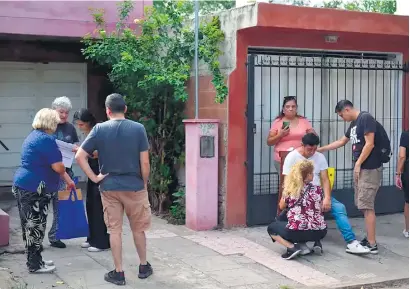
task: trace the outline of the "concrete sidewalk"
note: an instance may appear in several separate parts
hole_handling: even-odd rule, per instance
[[[344,253],[345,245],[333,222],[329,222],[329,233],[323,242],[324,252],[323,256],[310,255],[290,261],[282,260],[280,256],[284,249],[278,245],[271,242],[264,227],[202,232],[194,232],[182,226],[169,225],[163,220],[154,217],[152,230],[148,234],[148,258],[154,269],[154,275],[147,280],[137,279],[138,261],[128,224],[125,224],[123,244],[124,266],[128,285],[121,288],[162,289],[224,289],[231,288],[240,289],[331,288],[398,280],[395,284],[408,284],[409,270],[409,255],[408,240],[402,236],[403,218],[402,214],[378,217],[378,229],[379,255],[355,256]],[[64,288],[85,289],[109,289],[117,287],[102,280],[104,273],[113,269],[111,252],[90,253],[80,247],[81,239],[67,241],[67,249],[49,248],[48,239],[44,241],[45,249],[43,256],[54,261],[58,269],[54,274],[44,275],[28,274],[25,267],[25,254],[0,254],[0,267],[9,268],[15,279],[28,284],[28,289]],[[12,220],[12,249],[16,252],[21,251],[22,247],[17,210],[14,206],[9,213]],[[363,234],[363,219],[351,219],[359,239]],[[387,285],[378,288],[394,288]],[[2,283],[0,274],[0,289]]]

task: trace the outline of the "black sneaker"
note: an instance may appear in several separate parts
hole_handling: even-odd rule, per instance
[[[50,244],[52,247],[61,248],[66,248],[66,244],[59,240],[58,241],[52,242],[50,242]]]
[[[121,286],[126,284],[124,272],[116,272],[116,270],[112,270],[104,275],[104,280],[110,283]]]
[[[295,244],[293,248],[287,248],[287,251],[282,256],[283,259],[290,260],[294,258],[300,254],[302,250],[298,244]]]
[[[378,254],[378,248],[377,243],[373,245],[371,245],[367,239],[368,238],[364,238],[360,243],[363,247],[365,247],[369,249],[371,254]]]
[[[153,274],[153,270],[151,265],[148,261],[146,265],[139,265],[139,272],[138,277],[141,279],[145,279],[149,277],[149,276]]]
[[[322,245],[320,241],[316,241],[314,242],[313,251],[317,254],[321,254],[323,253],[323,249]]]

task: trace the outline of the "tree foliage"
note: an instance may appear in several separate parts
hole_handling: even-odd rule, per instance
[[[200,14],[207,14],[229,9],[234,8],[236,4],[236,0],[209,0],[211,1],[203,0],[199,0],[199,8]],[[164,1],[162,0],[154,0],[154,7],[159,8],[164,5]],[[193,10],[194,0],[185,0],[189,6],[190,5]]]
[[[177,183],[175,165],[184,161],[184,145],[185,141],[183,124],[185,104],[187,97],[186,84],[190,76],[194,53],[194,37],[193,28],[184,24],[187,16],[192,13],[192,2],[166,0],[158,7],[146,7],[145,17],[134,21],[135,25],[130,25],[129,15],[133,8],[133,1],[127,0],[119,3],[118,14],[119,20],[114,31],[108,31],[104,19],[104,11],[95,8],[92,12],[97,28],[94,32],[84,38],[85,47],[83,53],[85,57],[100,65],[105,66],[109,71],[109,78],[119,92],[125,95],[129,112],[126,116],[144,124],[150,143],[151,171],[149,190],[152,205],[162,213],[170,195],[177,189],[175,183]],[[223,102],[227,94],[224,78],[219,68],[220,44],[224,39],[224,35],[220,28],[220,23],[218,17],[214,17],[209,21],[200,24],[199,58],[206,63],[213,76],[213,81],[216,91],[216,102]]]
[[[343,9],[355,11],[369,12],[373,12],[391,14],[395,14],[397,7],[396,0],[353,0],[349,1],[339,0],[325,0],[320,4],[314,6],[317,7],[330,8]],[[292,5],[301,6],[310,6],[312,5],[310,0],[287,0],[286,2]]]

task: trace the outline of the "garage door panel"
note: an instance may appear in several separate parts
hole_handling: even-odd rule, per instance
[[[36,111],[34,110],[29,110],[31,111],[25,110],[2,110],[0,113],[0,123],[1,125],[6,124],[31,124],[35,115]]]
[[[80,84],[83,80],[83,74],[73,70],[72,71],[68,70],[45,70],[44,73],[44,80],[45,78],[47,82],[69,83],[74,82],[80,82]]]
[[[25,109],[27,110],[31,110],[32,108],[37,106],[36,99],[35,97],[29,97],[15,96],[13,97],[0,97],[0,113],[2,113],[1,109],[2,110],[21,110]]]
[[[35,97],[35,91],[38,90],[38,85],[34,83],[30,82],[9,82],[7,83],[0,83],[0,97]],[[3,100],[1,100],[0,107],[0,109],[3,105]]]
[[[0,139],[2,140],[13,139],[22,138],[26,138],[28,134],[32,131],[31,123],[29,124],[0,124]]]
[[[3,153],[19,153],[21,152],[21,148],[25,138],[18,138],[14,139],[8,138],[0,138],[1,141],[5,144],[8,149],[9,147],[9,151],[6,151],[1,145],[0,148],[0,154]]]
[[[52,102],[56,97],[65,96],[69,97],[73,105],[73,110],[70,114],[69,118],[71,122],[74,111],[86,106],[87,97],[86,92],[86,64],[73,63],[69,64],[63,63],[35,64],[4,62],[0,62],[0,138],[11,151],[6,151],[0,146],[0,185],[8,185],[12,183],[13,176],[16,169],[20,164],[20,154],[23,141],[32,130],[31,124],[36,112],[40,109],[46,107],[51,107]],[[76,172],[81,179],[85,179],[84,175],[75,164],[74,168]]]
[[[0,186],[3,185],[10,185],[12,182],[15,172],[16,171],[18,167],[17,166],[15,167],[4,168],[0,167]]]
[[[7,70],[1,69],[0,72],[0,83],[15,82],[13,83],[19,82],[17,83],[34,82],[37,80],[37,75],[35,70],[34,69],[26,70],[19,70],[13,69]]]
[[[15,153],[11,153],[7,152],[9,153],[0,153],[0,166],[1,168],[10,167],[18,167],[20,164],[21,160],[21,156],[20,152]]]
[[[43,64],[42,63],[44,71],[45,70],[61,70],[74,71],[77,73],[80,71],[85,71],[86,67],[86,64],[84,63],[59,63],[49,62],[51,63]]]
[[[83,99],[82,99],[79,97],[71,97],[71,96],[66,94],[62,94],[62,95],[67,96],[70,100],[74,109],[74,107],[78,108],[83,107],[84,103]],[[50,107],[55,98],[59,96],[54,96],[52,97],[46,97],[42,98],[41,103],[43,105],[47,105],[45,106]]]
[[[63,95],[65,95],[68,97],[81,97],[82,89],[82,84],[79,82],[74,82],[62,83],[60,82],[56,83],[52,83],[48,82],[43,84],[43,93],[44,97],[55,97]]]

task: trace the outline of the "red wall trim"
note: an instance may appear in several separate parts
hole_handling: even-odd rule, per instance
[[[350,32],[392,35],[409,36],[409,17],[377,13],[368,13],[353,11],[349,11],[337,9],[330,9],[284,5],[262,3],[258,3],[258,15],[257,26],[262,27],[269,27],[295,29],[302,29],[341,32]]]

